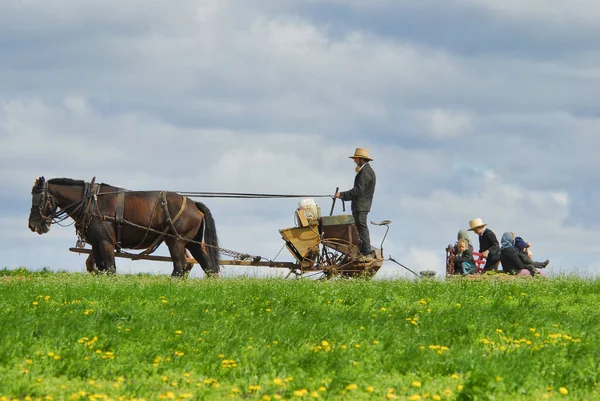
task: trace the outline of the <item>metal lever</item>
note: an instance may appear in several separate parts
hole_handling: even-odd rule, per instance
[[[334,209],[337,198],[334,197],[333,199],[332,208],[331,206],[330,216],[332,216]],[[336,187],[336,189],[334,193],[334,195],[339,192],[339,187]]]

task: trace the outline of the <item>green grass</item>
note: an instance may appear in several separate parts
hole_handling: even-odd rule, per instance
[[[438,400],[600,400],[600,281],[575,279],[458,280],[449,282],[429,281],[380,281],[210,280],[175,281],[163,276],[131,276],[99,277],[81,274],[39,272],[0,270],[0,400],[192,400],[361,399]]]

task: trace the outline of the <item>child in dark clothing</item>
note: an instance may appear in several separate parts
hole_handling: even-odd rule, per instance
[[[455,266],[460,266],[460,271],[455,267],[455,274],[473,274],[476,272],[476,268],[474,258],[472,252],[472,247],[470,250],[468,241],[465,239],[460,239],[457,244],[457,252],[454,257]]]
[[[458,249],[458,241],[462,240],[462,239],[466,240],[468,246],[467,247],[471,255],[474,249],[470,241],[469,234],[467,230],[459,230],[457,237],[457,242],[454,246],[450,245],[448,247],[451,251],[453,256],[452,259],[452,263],[454,267],[453,272],[455,274],[466,274],[463,270],[462,264],[462,260],[460,258],[456,259],[456,256],[462,253]]]
[[[525,265],[530,264],[534,266],[535,268],[539,269],[544,268],[550,263],[549,259],[544,262],[539,262],[533,261],[532,256],[530,249],[531,244],[525,241],[520,237],[515,237],[515,241],[514,245],[517,249],[519,258]]]
[[[517,248],[514,246],[515,242],[515,237],[513,232],[505,232],[501,239],[501,260],[503,271],[515,275],[520,273],[524,269],[528,270],[532,277],[538,273],[532,264],[524,264],[519,257]]]
[[[474,231],[479,237],[479,251],[486,259],[486,263],[484,267],[485,272],[498,270],[498,265],[500,261],[500,247],[497,239],[494,233],[490,229],[486,228],[487,225],[479,218],[469,221],[470,227],[469,231]]]

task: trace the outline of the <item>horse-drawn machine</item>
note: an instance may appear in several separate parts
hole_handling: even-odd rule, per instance
[[[78,237],[78,246],[69,250],[90,255],[86,264],[89,270],[116,272],[114,257],[122,257],[134,260],[171,261],[174,265],[173,276],[186,276],[195,263],[199,263],[207,275],[218,275],[219,267],[224,265],[287,268],[299,278],[309,273],[321,274],[323,278],[342,277],[373,277],[384,263],[383,246],[391,221],[387,220],[372,224],[386,228],[380,248],[374,249],[371,256],[365,258],[359,251],[359,238],[352,214],[333,215],[335,198],[329,216],[323,216],[312,198],[301,199],[295,213],[296,226],[279,230],[285,246],[295,260],[291,262],[268,260],[261,257],[232,251],[219,247],[214,221],[208,208],[203,203],[186,201],[188,196],[203,196],[197,194],[213,194],[209,197],[219,197],[213,193],[179,193],[160,191],[129,191],[103,184],[88,183],[67,179],[46,180],[40,176],[32,190],[32,206],[29,222],[30,229],[41,234],[47,232],[51,224],[71,217],[74,221]],[[169,249],[170,257],[151,254],[164,241]],[[140,253],[129,253],[122,249],[145,249]],[[228,254],[232,259],[220,259],[221,254]],[[86,243],[92,244],[92,249],[85,248]],[[188,257],[187,250],[192,253],[193,258]],[[278,197],[300,197],[294,195]]]

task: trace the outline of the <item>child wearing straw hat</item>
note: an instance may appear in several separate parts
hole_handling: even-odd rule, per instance
[[[500,245],[495,234],[488,228],[486,228],[487,224],[483,223],[480,217],[469,221],[470,226],[469,231],[474,231],[479,237],[479,251],[486,259],[486,263],[484,267],[484,271],[497,271],[500,260]]]
[[[362,148],[356,148],[354,155],[350,156],[356,164],[356,174],[353,188],[350,190],[336,193],[333,197],[345,200],[352,200],[351,208],[360,240],[360,251],[365,259],[372,259],[372,252],[370,238],[367,222],[367,216],[370,211],[376,184],[376,176],[369,162],[373,160],[369,155],[368,149]]]

